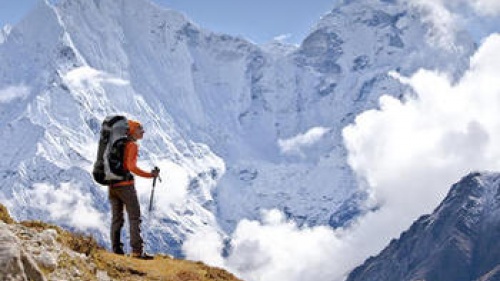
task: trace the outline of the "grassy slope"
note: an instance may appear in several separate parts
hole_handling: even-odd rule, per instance
[[[148,261],[136,259],[126,256],[116,255],[108,252],[97,244],[93,238],[83,235],[71,233],[56,226],[37,221],[26,221],[18,224],[39,231],[51,228],[58,232],[58,242],[74,251],[84,254],[88,257],[87,261],[76,259],[64,254],[59,257],[58,264],[58,268],[76,268],[88,281],[98,280],[95,274],[99,271],[103,271],[107,272],[108,276],[116,280],[128,281],[137,280],[191,281],[242,281],[231,274],[224,270],[218,268],[210,267],[200,262],[195,262],[184,260],[179,260],[166,256],[157,255],[153,260]],[[8,224],[17,224],[10,216],[6,208],[0,204],[0,220]],[[51,271],[41,267],[44,274],[49,275]]]

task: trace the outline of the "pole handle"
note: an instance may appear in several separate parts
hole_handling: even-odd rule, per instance
[[[157,178],[160,182],[162,181],[160,176],[159,174],[160,170],[156,165],[153,170],[154,171],[158,171],[157,176],[154,177],[153,180],[152,188],[150,197],[149,212],[151,212],[153,208],[153,204],[154,192],[156,184],[156,182]]]

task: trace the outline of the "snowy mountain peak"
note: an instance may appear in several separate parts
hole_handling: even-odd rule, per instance
[[[95,157],[100,124],[106,115],[121,114],[142,121],[148,133],[141,148],[143,168],[159,165],[166,171],[178,171],[164,177],[169,183],[169,194],[158,192],[156,201],[160,205],[156,211],[159,216],[148,220],[148,231],[170,234],[158,237],[153,250],[170,248],[172,253],[180,255],[180,242],[190,228],[208,225],[216,226],[211,193],[216,181],[224,172],[224,163],[207,146],[185,137],[157,98],[162,92],[147,91],[144,83],[155,84],[147,78],[162,80],[165,74],[162,68],[169,68],[174,71],[169,60],[162,56],[178,35],[178,31],[188,24],[180,14],[159,8],[146,1],[145,6],[137,9],[138,1],[63,1],[54,6],[44,1],[26,18],[13,28],[8,38],[0,47],[0,60],[5,67],[0,68],[0,130],[3,136],[0,142],[7,148],[0,166],[2,191],[1,198],[19,219],[42,217],[63,226],[94,233],[103,243],[107,243],[107,231],[102,222],[108,217],[105,189],[94,183],[89,174]],[[138,181],[138,191],[142,203],[147,201],[150,183]],[[88,220],[81,223],[74,220],[73,213],[85,214]],[[159,218],[178,221],[179,225],[163,225]],[[193,214],[178,218],[183,213]],[[159,62],[150,68],[151,62]]]
[[[428,11],[419,6],[412,5],[406,1],[387,1],[371,0],[369,1],[345,1],[323,17],[310,35],[306,38],[302,44],[303,53],[307,56],[326,54],[330,54],[330,60],[341,68],[361,71],[366,67],[386,64],[387,60],[402,59],[397,68],[392,69],[406,75],[413,73],[420,67],[422,59],[421,54],[431,55],[436,58],[433,62],[426,62],[428,69],[439,69],[443,67],[442,61],[447,61],[452,57],[468,53],[475,48],[472,38],[462,32],[449,41],[448,45],[436,44],[436,40],[433,36],[442,36],[434,23],[429,20]],[[458,77],[461,73],[454,65],[444,70]],[[462,61],[463,65],[458,68],[462,69],[467,66],[467,61]],[[319,46],[329,46],[323,49]],[[325,55],[319,57],[324,59]],[[454,34],[451,30],[449,34]]]
[[[370,0],[346,1],[324,18],[298,48],[276,43],[262,47],[240,38],[210,32],[197,26],[180,13],[159,7],[146,0],[63,0],[54,5],[44,0],[27,18],[14,27],[0,49],[0,146],[5,148],[0,167],[0,198],[18,219],[41,218],[71,228],[94,233],[102,242],[107,242],[109,215],[105,187],[96,186],[89,173],[95,157],[100,124],[107,115],[120,114],[142,121],[147,133],[141,144],[141,165],[146,169],[158,164],[164,173],[165,189],[158,192],[156,213],[145,220],[146,236],[155,251],[163,250],[180,256],[182,244],[187,234],[206,227],[227,235],[241,219],[259,219],[263,209],[278,209],[299,224],[326,225],[330,222],[340,225],[338,209],[362,198],[357,189],[356,177],[347,162],[347,152],[340,132],[360,112],[378,106],[378,98],[385,93],[402,99],[407,88],[387,73],[394,70],[406,74],[422,67],[449,71],[456,76],[463,71],[474,45],[465,37],[458,43],[464,47],[451,50],[424,45],[428,27],[411,7]],[[151,182],[138,179],[137,184],[141,204],[148,204]],[[82,223],[72,218],[74,213],[85,214],[88,219]],[[353,219],[343,214],[342,220]]]

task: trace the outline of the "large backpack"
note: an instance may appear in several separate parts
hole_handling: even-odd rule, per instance
[[[93,168],[93,176],[95,181],[103,185],[109,185],[118,182],[132,179],[130,172],[126,171],[123,163],[125,147],[128,141],[128,137],[127,133],[129,129],[127,117],[118,115],[106,117],[101,126],[100,137],[97,158]]]

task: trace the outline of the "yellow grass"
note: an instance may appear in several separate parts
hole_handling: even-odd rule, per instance
[[[58,234],[57,241],[66,247],[83,254],[88,257],[88,260],[71,258],[68,254],[62,254],[58,260],[58,268],[69,268],[78,269],[81,275],[79,280],[83,278],[88,281],[97,281],[96,275],[98,270],[107,272],[108,276],[116,280],[125,281],[146,281],[150,280],[173,281],[242,281],[233,275],[222,269],[210,267],[200,262],[196,262],[174,259],[170,257],[161,255],[156,255],[153,260],[142,260],[126,256],[118,255],[108,252],[96,243],[95,239],[86,235],[72,233],[56,226],[39,221],[24,221],[19,224],[40,232],[49,229],[55,229]],[[10,216],[6,208],[0,204],[0,220],[13,225],[15,222]],[[42,268],[43,273],[47,275],[51,273],[51,270]],[[92,267],[90,263],[96,264]]]
[[[4,206],[0,204],[0,220],[8,224],[11,224],[15,222],[11,217],[8,211],[5,206]]]
[[[152,260],[141,260],[125,256],[116,255],[108,252],[101,251],[95,256],[99,268],[108,272],[108,275],[113,278],[127,281],[136,280],[153,280],[176,281],[234,281],[241,280],[224,270],[207,266],[200,262],[194,262],[183,260],[178,260],[165,256],[158,255]]]

